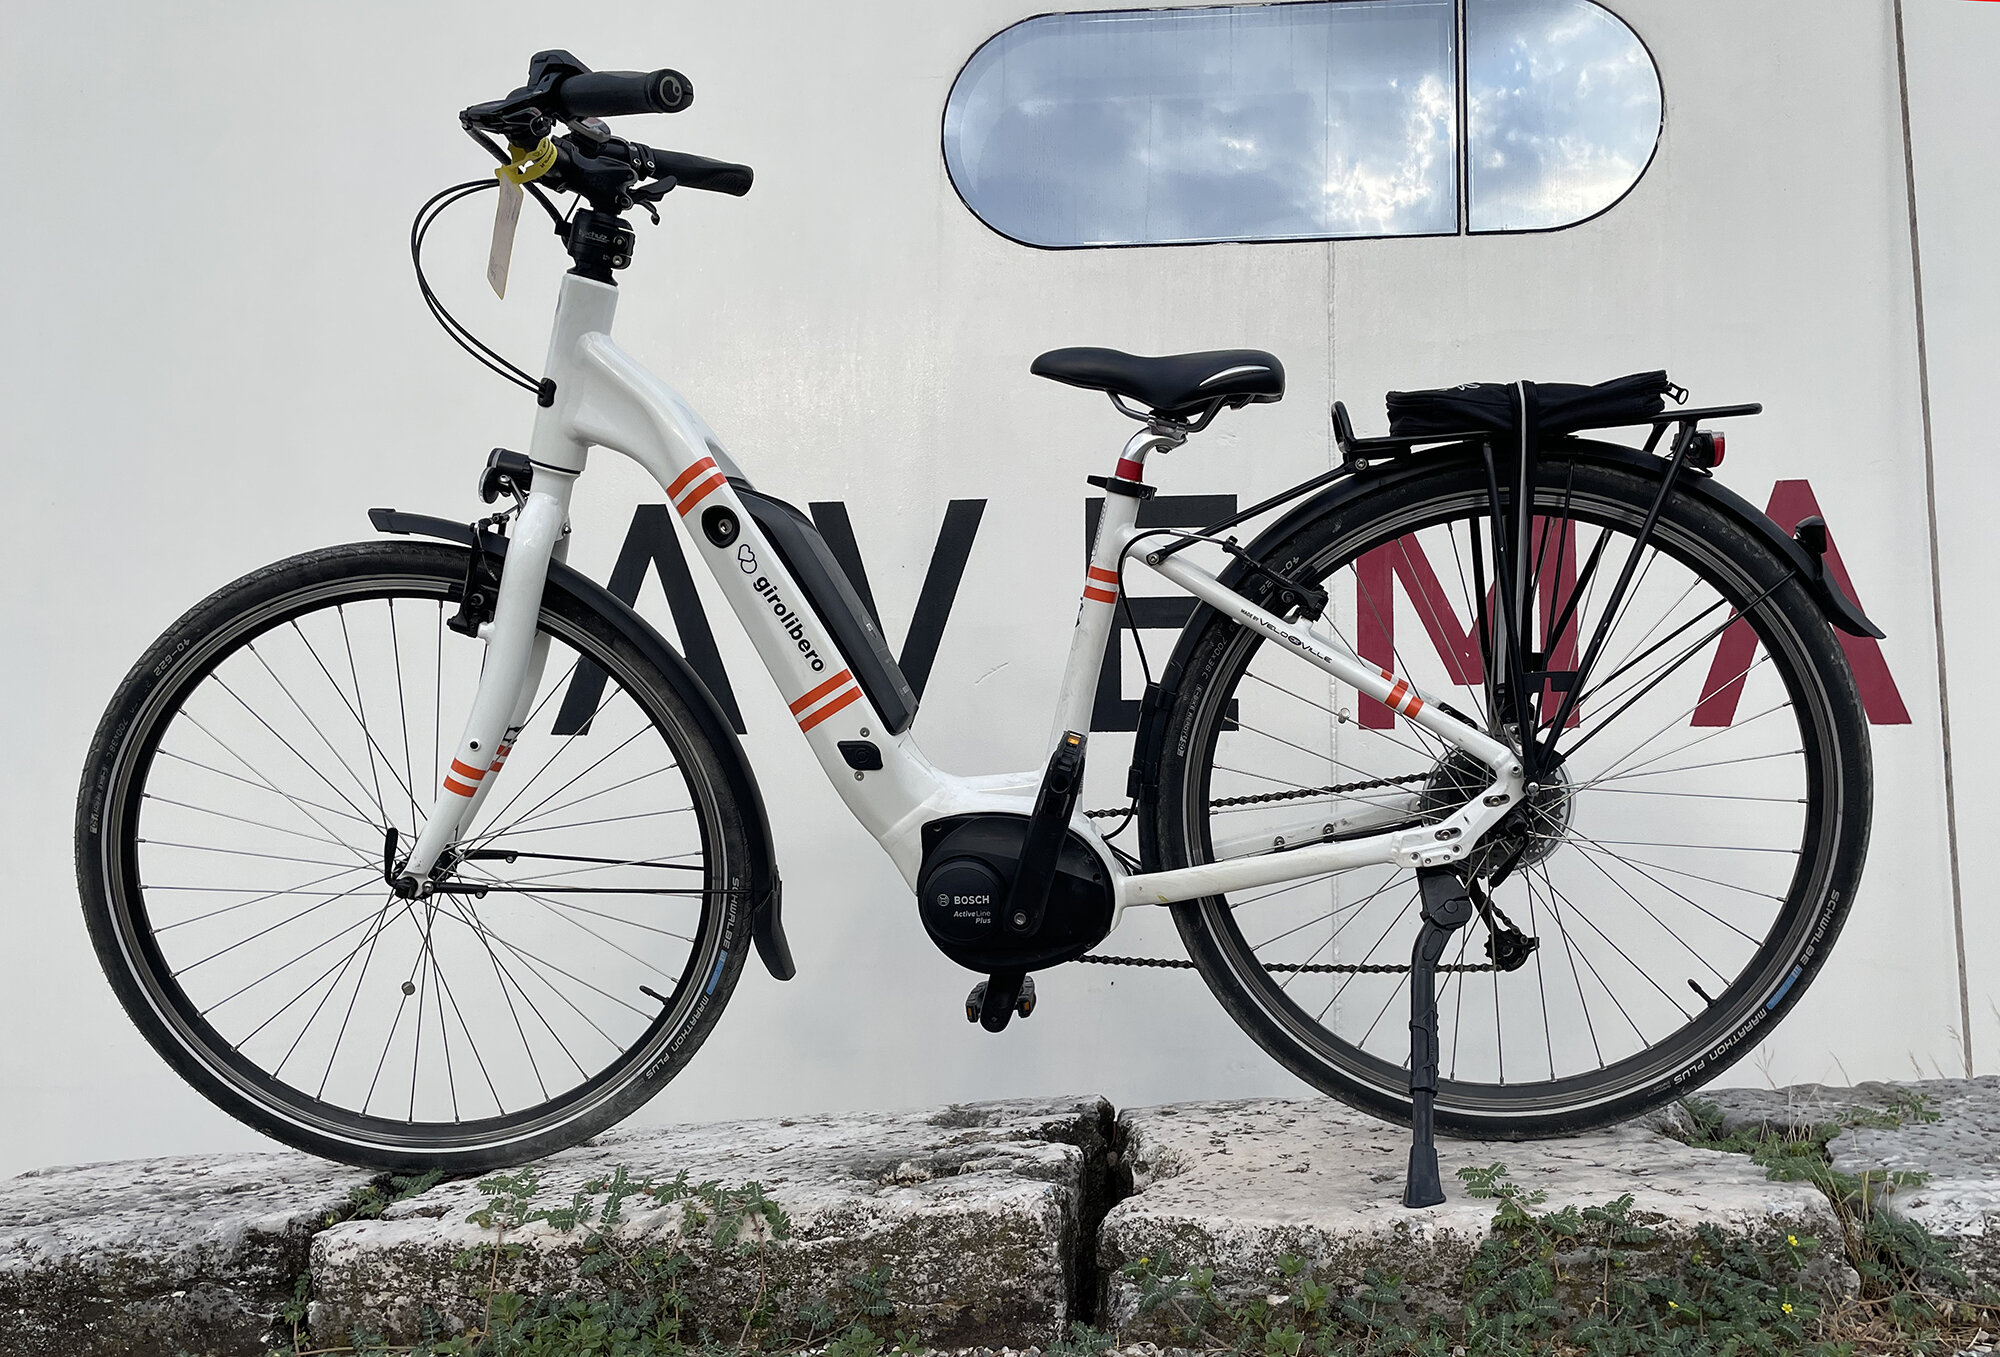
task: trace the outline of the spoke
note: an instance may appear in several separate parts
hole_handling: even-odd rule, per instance
[[[318,984],[329,975],[333,976],[332,982],[287,1049],[285,1054],[270,1072],[274,1079],[280,1077],[283,1069],[313,1026],[322,1010],[338,991],[347,969],[371,939],[363,938],[340,963],[324,972],[294,998],[238,1043],[239,1048],[306,994],[317,988]],[[396,902],[391,896],[376,913],[375,921],[378,925]]]
[[[1781,797],[1715,793],[1704,793],[1651,789],[1631,789],[1606,787],[1596,789],[1604,794],[1620,794],[1712,800],[1722,800],[1802,805],[1809,803],[1803,797]]]
[[[219,676],[211,674],[213,681],[234,700],[261,726],[313,773],[365,823],[376,823],[358,804],[336,785],[309,759],[278,732]],[[184,704],[182,714],[206,734],[210,734],[186,709]],[[211,738],[228,750],[227,745],[211,734]]]
[[[342,868],[356,865],[256,852],[249,850],[232,849],[211,845],[198,845],[168,840],[137,838],[136,844],[266,859],[303,865]]]
[[[543,826],[530,829],[510,829],[509,834],[520,835],[551,832],[688,813],[696,808],[690,806],[636,813],[630,815],[606,817],[594,820]]]
[[[566,736],[538,769],[516,789],[508,801],[492,815],[491,822],[501,827],[488,831],[488,838],[507,831],[501,823],[514,806],[518,804],[528,791],[574,744],[583,733],[594,728],[598,719],[616,698],[626,691],[623,687],[607,681],[607,694],[579,725],[577,730]],[[653,727],[648,719],[646,724],[620,745],[621,749],[646,730]],[[553,685],[543,699],[544,703],[558,691],[561,685]],[[573,786],[577,779],[573,779],[565,786]],[[565,788],[558,788],[554,794],[558,794]],[[641,708],[640,715],[644,720],[645,714]]]
[[[540,811],[539,816],[533,811],[514,821],[514,825],[528,823],[537,818],[567,811],[590,800],[623,790],[647,779],[678,770],[678,764],[668,764],[634,776],[614,785]],[[504,829],[495,829],[486,836],[487,842],[509,831]],[[578,779],[573,779],[569,785],[573,786]]]
[[[386,752],[380,750],[373,737],[366,718],[365,700],[360,683],[343,603],[335,604],[355,695],[354,711],[365,740],[371,751],[369,768],[377,805],[383,808],[386,821],[386,803],[382,795],[374,754],[380,754],[383,763],[390,763]],[[295,631],[299,631],[297,619],[293,618],[290,624]],[[405,795],[412,795],[412,789],[404,786]],[[337,694],[343,697],[336,682],[334,687]],[[393,780],[395,771],[391,763],[390,769]]]
[[[162,804],[171,805],[198,813],[316,842],[355,852],[351,845],[341,840],[269,824],[265,821],[252,819],[219,811],[146,791],[142,796],[143,801],[156,801]]]
[[[1785,757],[1802,756],[1804,752],[1801,748],[1679,766],[1647,772],[1634,771],[1630,773],[1602,775],[1585,782],[1571,783],[1572,793],[1586,788],[1637,777],[1653,777],[1682,772],[1695,771]]]
[[[369,919],[365,917],[344,927],[327,939],[251,981],[232,993],[200,1010],[201,1015],[205,1017],[253,989],[326,947],[331,945],[353,930],[369,926]],[[324,972],[301,992],[309,992],[319,979],[324,977]],[[336,964],[327,968],[328,972],[338,968]]]
[[[244,650],[252,656],[277,685],[279,689],[334,759],[354,782],[356,787],[364,797],[369,795],[368,784],[361,779],[345,758],[332,743],[321,723],[308,713],[287,684],[276,673],[265,659],[253,641],[246,643]],[[326,668],[309,641],[305,641],[308,650],[324,674]],[[378,795],[375,799],[378,816],[383,816],[386,824],[386,814]],[[297,631],[296,622],[292,628]],[[303,641],[303,633],[299,632]]]
[[[543,894],[512,885],[508,892],[521,894],[545,907],[552,907],[583,914],[669,937],[693,946],[693,939],[669,930],[630,920],[620,916],[589,909],[569,902],[548,899]],[[607,945],[624,952],[624,949],[579,923],[583,930]],[[629,952],[624,954],[664,976],[668,974],[659,968]],[[614,888],[605,888],[604,893],[641,893],[652,894],[660,892],[621,892]],[[715,894],[726,894],[731,892],[719,891]],[[684,892],[699,895],[703,892]],[[574,920],[565,920],[574,924]]]
[[[389,628],[396,679],[396,687],[402,742],[405,778],[404,784],[409,794],[413,833],[425,816],[414,795],[415,778],[413,768],[404,675],[400,655],[400,640],[394,607],[395,599],[391,597],[386,600],[389,617]]]
[[[1572,968],[1575,960],[1580,958],[1600,987],[1632,1029],[1642,1046],[1651,1044],[1619,1000],[1616,993],[1605,981],[1592,960],[1562,923],[1557,909],[1558,903],[1568,906],[1570,913],[1584,923],[1590,923],[1576,909],[1573,903],[1555,887],[1545,867],[1541,867],[1544,888],[1548,893],[1551,911],[1558,913],[1558,925],[1572,958]],[[1586,1022],[1589,1023],[1587,1003],[1585,1003]],[[1603,1061],[1600,1047],[1599,1051],[1600,1069]],[[1583,998],[1579,979],[1579,998]],[[1592,1025],[1593,1042],[1595,1043],[1594,1025]]]
[[[269,934],[297,920],[326,908],[339,900],[349,898],[369,887],[370,882],[363,881],[343,893],[325,899],[203,957],[196,961],[170,971],[170,975],[177,981],[199,967]]]
[[[1357,570],[1356,579],[1358,600],[1366,602],[1368,609],[1385,637],[1389,638],[1393,664],[1398,675],[1406,678],[1412,671],[1394,638],[1394,631]],[[1410,730],[1434,752],[1445,747],[1442,742],[1414,723],[1410,723]],[[1344,635],[1341,640],[1351,654],[1359,655],[1358,648],[1347,643]],[[1336,636],[1340,636],[1339,628],[1330,622]],[[1393,587],[1392,583],[1390,606],[1393,612]]]
[[[1786,700],[1729,726],[1718,727],[1707,734],[1660,753],[1643,763],[1631,766],[1628,761],[1678,724],[1678,717],[1619,758],[1609,763],[1606,768],[1595,780],[1599,782],[1611,780],[1614,775],[1629,776],[1662,760],[1673,757],[1707,741],[1733,731],[1740,731],[1754,722],[1777,712],[1790,709],[1791,704]]]
[[[520,961],[528,973],[538,979],[552,995],[563,1002],[615,1050],[622,1053],[625,1047],[608,1033],[543,974],[534,957],[475,919],[474,925]],[[564,1052],[586,1080],[591,1073],[579,1062],[523,988],[522,996],[563,1048]],[[542,964],[562,975],[645,1017],[650,1016],[545,960],[540,958]]]
[[[282,896],[294,895],[299,896],[313,895],[336,896],[341,892],[328,891],[316,892],[309,889],[352,873],[371,869],[356,866],[330,873],[293,887],[264,892],[261,888],[190,886],[165,886],[149,883],[140,885],[141,897],[155,891],[186,891],[208,893],[242,893],[248,891],[262,891],[253,898],[219,908],[191,918],[164,925],[152,925],[151,930],[156,937],[166,932]]]
[[[1260,954],[1263,948],[1289,937],[1306,928],[1322,922],[1328,922],[1340,914],[1363,907],[1389,889],[1396,881],[1392,876],[1391,880],[1361,899],[1346,905],[1337,906],[1327,913],[1290,928],[1260,944],[1252,945],[1251,950],[1253,956]],[[1319,880],[1328,879],[1322,876]]]
[[[1353,718],[1329,706],[1265,678],[1261,675],[1246,669],[1244,677],[1324,713],[1339,725],[1355,725]],[[1368,730],[1367,734],[1408,752],[1421,761],[1427,763],[1434,761],[1435,756],[1430,751],[1397,738],[1392,731]],[[1329,755],[1315,755],[1326,758],[1336,766],[1367,776],[1373,776],[1341,763]],[[1326,678],[1325,672],[1314,668],[1312,672]]]
[[[1549,1015],[1546,979],[1542,961],[1542,948],[1536,947],[1531,954],[1536,973],[1537,990],[1542,1018],[1551,1082],[1557,1078],[1553,1049],[1552,1026]],[[1523,875],[1523,884],[1526,888],[1530,918],[1530,935],[1539,938],[1540,932],[1537,903],[1532,888],[1531,875]]]
[[[374,828],[373,822],[347,811],[286,793],[281,791],[266,781],[256,781],[162,748],[156,751],[156,756],[170,759],[196,767],[213,774],[262,790],[268,791],[297,806],[309,807]],[[189,717],[190,723],[201,727]],[[211,741],[216,738],[210,734]]]
[[[338,990],[341,979],[354,958],[364,947],[372,948],[374,940],[387,925],[386,917],[396,902],[391,896],[372,918],[359,922],[370,928],[369,934],[355,944],[342,960],[331,965],[232,1046],[239,1051],[267,1027],[316,989],[322,981],[333,975],[333,983],[293,1042],[293,1050],[317,1017],[320,1009]],[[355,925],[351,925],[329,939],[329,943],[351,931]],[[289,1060],[291,1052],[289,1048],[286,1055],[279,1063],[279,1070]],[[272,1070],[273,1077],[277,1077],[277,1070]]]
[[[494,971],[496,983],[507,1005],[532,1072],[545,1102],[550,1100],[550,1095],[515,1005],[513,996],[506,984],[511,975],[505,971],[484,932],[475,921],[451,909],[452,915],[471,930],[487,954]],[[522,998],[534,1009],[533,1001],[521,990]],[[517,990],[521,989],[518,979],[513,983]],[[447,908],[451,908],[451,901],[446,901]],[[544,1018],[543,1025],[548,1026]]]
[[[1641,700],[1726,630],[1733,623],[1733,619],[1720,625],[1707,636],[1684,650],[1679,657],[1657,672],[1608,716],[1604,718],[1565,751],[1567,756],[1573,756],[1576,751],[1613,723],[1621,715]],[[1682,716],[1691,715],[1701,704],[1702,698],[1698,700],[1670,722],[1669,725],[1677,725]],[[1754,661],[1742,672],[1746,674],[1764,661]]]
[[[1579,950],[1569,934],[1551,890],[1546,900],[1564,945],[1565,957],[1568,962],[1588,1033],[1601,1070],[1607,1066],[1576,965]],[[1537,866],[1522,877],[1533,900],[1532,881],[1535,871],[1541,871],[1545,890],[1550,890],[1546,870]],[[1551,1049],[1551,1063],[1553,1079],[1553,1055]]]
[[[1594,856],[1580,853],[1582,860],[1590,865],[1602,876],[1629,899],[1659,927],[1671,937],[1700,965],[1707,968],[1714,976],[1726,986],[1729,982],[1726,976],[1662,919],[1628,887],[1610,874]],[[1749,937],[1732,926],[1732,930],[1742,936]],[[1756,940],[1751,939],[1754,946]]]
[[[1572,916],[1578,918],[1661,994],[1686,1019],[1691,1021],[1694,1015],[1686,1010],[1669,990],[1662,986],[1621,947],[1602,930],[1588,915],[1583,913],[1569,897],[1562,895],[1559,889],[1554,887],[1551,880],[1550,889],[1568,908]],[[1642,1033],[1638,1033],[1643,1044],[1652,1045]],[[1639,1031],[1634,1023],[1635,1032]]]
[[[1411,895],[1390,919],[1383,932],[1356,965],[1371,965],[1376,952],[1416,901],[1419,891],[1414,889]],[[1326,1013],[1340,997],[1360,972],[1352,972],[1347,974],[1335,989],[1334,993],[1314,1021],[1322,1021]],[[1355,920],[1351,919],[1342,924],[1328,940],[1337,939],[1339,933]]]
[[[318,1100],[323,1100],[326,1085],[329,1081],[356,1005],[381,936],[396,919],[407,916],[414,919],[409,903],[392,895],[377,916],[378,923],[367,940],[361,968],[357,973],[343,1016],[314,1097]],[[391,914],[399,905],[400,913]]]
[[[307,804],[316,805],[318,803],[307,803],[283,791],[230,745],[212,732],[197,719],[184,705],[179,715],[214,743],[256,778],[258,783],[290,803],[310,822],[334,837],[338,837],[334,830],[309,812],[306,808]],[[324,782],[350,807],[351,814],[327,808],[329,813],[356,820],[361,823],[375,827],[375,822],[371,819],[336,787],[332,784],[296,750],[287,744],[287,748]],[[241,698],[236,699],[241,705]],[[257,715],[252,711],[253,718]],[[229,695],[234,698],[234,692]],[[256,718],[263,724],[260,718]]]
[[[1596,859],[1598,855],[1609,858],[1626,866],[1648,881],[1680,899],[1708,918],[1735,933],[1753,947],[1761,946],[1763,940],[1749,934],[1726,919],[1703,906],[1695,900],[1645,872],[1639,870],[1627,859],[1608,850],[1596,847],[1592,841],[1577,844],[1584,861],[1588,862],[1608,879],[1612,879]],[[1727,983],[1727,979],[1717,972],[1718,977]],[[1625,890],[1624,886],[1614,880],[1614,884]]]
[[[1589,845],[1607,854],[1637,866],[1642,866],[1756,896],[1782,904],[1786,897],[1752,889],[1729,881],[1700,875],[1644,859],[1635,858],[1628,855],[1611,854],[1609,850],[1590,839]]]

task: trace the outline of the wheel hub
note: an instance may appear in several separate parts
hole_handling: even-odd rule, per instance
[[[1531,784],[1523,800],[1467,853],[1466,866],[1474,876],[1488,876],[1512,859],[1519,866],[1536,864],[1548,858],[1568,836],[1573,815],[1574,793],[1567,770],[1559,766],[1543,773],[1540,782]],[[1425,784],[1421,803],[1424,811],[1450,814],[1484,792],[1491,782],[1487,766],[1465,751],[1454,751],[1437,763]]]

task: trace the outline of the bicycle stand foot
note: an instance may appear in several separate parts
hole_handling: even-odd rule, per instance
[[[1418,872],[1422,898],[1422,923],[1413,950],[1410,976],[1411,1022],[1410,1086],[1412,1101],[1412,1143],[1402,1204],[1407,1208],[1430,1207],[1446,1201],[1434,1141],[1434,1111],[1439,1065],[1435,969],[1451,936],[1469,921],[1475,908],[1464,883],[1449,869],[1425,869]]]

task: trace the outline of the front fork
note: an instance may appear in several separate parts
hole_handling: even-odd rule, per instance
[[[545,473],[523,502],[510,537],[493,616],[476,634],[488,645],[476,696],[429,818],[406,860],[396,869],[391,885],[406,899],[428,895],[438,877],[456,865],[453,853],[488,798],[538,691],[550,642],[537,626],[550,561],[558,557],[566,530],[568,479]],[[538,483],[559,482],[547,491]]]

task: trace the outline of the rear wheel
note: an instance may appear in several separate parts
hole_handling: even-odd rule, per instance
[[[391,833],[406,851],[422,829],[476,687],[485,646],[445,627],[465,572],[463,549],[396,541],[340,547],[296,557],[245,577],[197,606],[154,645],[120,687],[94,741],[78,808],[78,875],[86,916],[102,966],[135,1023],[184,1078],[231,1114],[293,1146],[363,1166],[477,1171],[540,1157],[626,1117],[679,1071],[720,1016],[747,953],[749,848],[722,766],[677,690],[605,619],[552,588],[538,622],[550,650],[539,695],[451,872],[457,888],[417,901],[398,899],[385,880]]]
[[[1819,609],[1769,545],[1699,499],[1678,495],[1667,506],[1572,719],[1555,742],[1562,765],[1470,858],[1473,873],[1500,877],[1491,917],[1477,918],[1450,944],[1439,986],[1441,1065],[1437,1125],[1454,1134],[1511,1137],[1551,1135],[1627,1117],[1705,1082],[1743,1054],[1803,994],[1839,929],[1863,865],[1870,813],[1870,756],[1862,709],[1844,654]],[[1411,723],[1217,615],[1202,613],[1183,642],[1147,859],[1165,869],[1442,818],[1484,787],[1483,769]],[[1407,966],[1419,921],[1415,875],[1385,866],[1183,904],[1174,913],[1193,960],[1237,1022],[1287,1067],[1323,1090],[1391,1119],[1408,1118]],[[1394,483],[1304,526],[1265,558],[1328,588],[1333,603],[1318,627],[1518,747],[1495,703],[1480,603],[1495,576],[1483,470],[1441,459],[1435,474]],[[1529,553],[1537,641],[1551,671],[1575,667],[1657,490],[1657,480],[1550,451],[1544,462]],[[1509,949],[1510,925],[1536,946]],[[1554,720],[1552,688],[1538,720]]]

